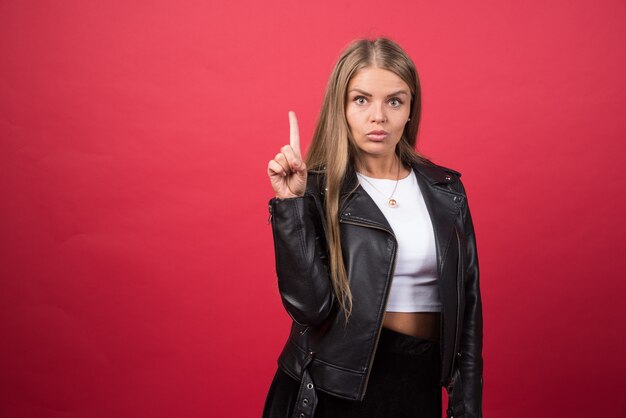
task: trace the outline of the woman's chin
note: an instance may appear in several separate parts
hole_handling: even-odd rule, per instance
[[[370,155],[373,157],[382,157],[386,156],[390,154],[394,154],[395,146],[391,147],[389,143],[385,143],[370,141],[370,142],[359,147],[360,151],[365,154]]]

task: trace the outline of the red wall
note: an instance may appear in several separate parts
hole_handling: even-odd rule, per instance
[[[490,417],[615,416],[624,380],[625,275],[621,260],[626,250],[624,148],[626,136],[626,5],[623,1],[439,2],[241,1],[237,2],[93,1],[0,1],[0,396],[1,417],[258,417],[290,324],[277,293],[267,203],[272,193],[265,171],[269,160],[288,139],[288,109],[298,112],[304,149],[308,147],[326,79],[341,49],[353,38],[383,35],[397,40],[415,59],[423,85],[424,105],[419,147],[436,162],[462,171],[477,229],[485,319],[485,415]]]

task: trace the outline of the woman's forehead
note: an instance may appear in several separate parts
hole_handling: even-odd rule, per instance
[[[348,92],[358,89],[361,93],[376,94],[388,94],[392,92],[398,92],[402,91],[410,94],[410,88],[400,77],[391,71],[376,67],[366,67],[356,72],[348,84]]]

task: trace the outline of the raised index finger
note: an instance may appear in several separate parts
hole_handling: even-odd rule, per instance
[[[298,122],[294,111],[289,111],[290,133],[290,145],[297,157],[302,158],[300,147],[300,142],[299,129]]]

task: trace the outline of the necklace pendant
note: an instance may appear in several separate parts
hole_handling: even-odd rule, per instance
[[[398,206],[396,205],[398,205],[396,200],[390,198],[388,201],[388,206],[394,208]]]

